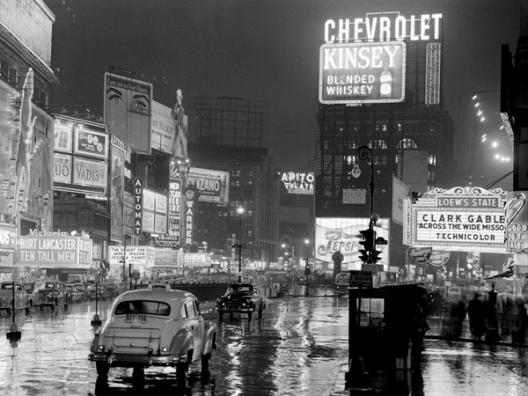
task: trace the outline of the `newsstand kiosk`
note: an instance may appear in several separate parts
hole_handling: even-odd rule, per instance
[[[400,371],[410,371],[414,365],[420,362],[424,334],[427,329],[426,319],[427,311],[427,291],[418,284],[402,284],[386,286],[376,288],[368,287],[367,274],[363,271],[351,271],[351,285],[349,289],[349,370],[345,375],[346,388],[348,389],[358,384],[365,384],[369,379],[369,373],[381,373],[390,374]]]

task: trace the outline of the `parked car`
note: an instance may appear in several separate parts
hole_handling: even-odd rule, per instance
[[[35,285],[35,282],[27,282],[22,284],[27,293],[30,295],[33,293]]]
[[[82,283],[69,283],[71,284],[66,284],[65,286],[67,293],[67,297],[68,303],[78,303],[83,301],[87,298],[86,297],[85,289]]]
[[[118,287],[116,284],[107,283],[109,284],[98,285],[99,288],[100,286],[102,290],[101,295],[102,299],[113,299],[119,294]]]
[[[258,318],[262,318],[262,313],[265,308],[265,302],[258,290],[253,284],[247,283],[232,283],[229,287],[224,295],[218,298],[216,302],[216,307],[221,321],[225,312],[233,313],[235,312],[247,314],[249,319],[251,319],[254,312],[258,313]]]
[[[92,342],[89,360],[95,362],[99,378],[106,378],[110,367],[134,367],[134,376],[142,374],[145,367],[154,366],[175,366],[178,384],[184,385],[190,363],[201,360],[202,373],[207,373],[212,350],[216,347],[216,325],[210,322],[206,322],[200,312],[197,298],[191,293],[166,287],[165,289],[152,288],[127,291],[118,296],[112,306],[110,318],[101,329],[97,331]]]
[[[11,312],[13,299],[13,281],[5,281],[0,283],[0,310],[6,310],[7,312]],[[15,282],[15,309],[29,309],[29,302],[28,295],[22,284],[18,282]]]
[[[62,305],[66,308],[69,297],[66,288],[62,282],[52,279],[46,279],[36,282],[34,290],[30,297],[30,305],[39,306],[39,307],[48,306],[53,308]]]

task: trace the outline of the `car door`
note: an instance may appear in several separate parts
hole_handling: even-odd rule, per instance
[[[194,302],[194,299],[188,298],[185,302],[185,306],[187,313],[188,317],[188,321],[189,327],[192,333],[193,339],[193,361],[197,359],[201,356],[202,341],[200,338],[200,323]]]

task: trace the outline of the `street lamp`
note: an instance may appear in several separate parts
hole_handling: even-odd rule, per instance
[[[245,208],[241,206],[240,206],[238,207],[237,207],[236,211],[239,216],[239,240],[237,245],[238,251],[238,262],[239,266],[238,270],[239,274],[238,278],[238,282],[241,283],[242,265],[242,216],[245,212]]]
[[[373,212],[374,186],[375,186],[374,177],[374,161],[373,152],[371,148],[367,146],[360,146],[356,151],[356,158],[361,160],[365,160],[370,161],[370,167],[371,169],[369,187],[370,185],[370,215],[372,216]],[[361,171],[358,163],[356,162],[352,171],[352,177],[357,178],[361,175]]]
[[[306,239],[305,237],[304,242],[306,246],[305,250],[306,254],[305,259],[305,274],[306,276],[305,297],[309,297],[309,278],[310,274],[309,253],[310,255],[309,249],[310,241],[307,237]]]

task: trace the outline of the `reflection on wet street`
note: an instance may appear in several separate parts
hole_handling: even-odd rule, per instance
[[[248,322],[247,318],[236,315],[232,319],[227,316],[219,325],[217,342],[218,348],[213,352],[209,378],[201,378],[200,367],[191,367],[188,390],[176,389],[176,378],[172,369],[146,369],[144,381],[140,383],[132,383],[132,369],[116,368],[111,369],[107,383],[96,383],[95,367],[87,358],[93,331],[89,324],[94,312],[94,303],[85,303],[71,306],[67,311],[34,311],[24,318],[21,313],[18,320],[22,333],[22,339],[16,348],[12,348],[4,337],[0,344],[0,394],[54,395],[121,394],[166,394],[169,390],[174,394],[211,395],[261,395],[316,394],[320,395],[342,393],[344,386],[343,368],[347,360],[347,307],[332,298],[291,298],[279,300],[270,300],[262,319]],[[206,319],[218,320],[212,304],[204,303],[202,307]],[[9,318],[4,314],[1,323],[2,336],[10,324]],[[104,303],[102,309],[103,317],[107,318],[109,303]]]
[[[347,299],[322,298],[290,298],[269,300],[262,320],[249,321],[236,315],[219,323],[217,349],[213,353],[209,378],[201,378],[200,367],[192,367],[187,389],[177,389],[175,373],[172,369],[147,369],[143,381],[133,382],[131,369],[112,368],[107,382],[97,383],[94,364],[86,360],[93,331],[89,324],[94,312],[94,303],[73,304],[67,311],[33,311],[28,317],[19,312],[18,321],[22,331],[22,340],[15,348],[10,345],[4,335],[11,321],[3,312],[0,323],[2,338],[0,345],[0,395],[107,395],[111,394],[160,395],[166,394],[211,395],[344,395],[344,375],[347,359],[347,332],[348,314]],[[502,346],[494,346],[427,340],[423,363],[422,377],[415,378],[410,395],[528,395],[528,350]],[[217,316],[211,303],[203,303],[202,308],[207,319],[216,320]],[[103,317],[107,318],[109,302],[102,304]]]

